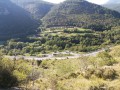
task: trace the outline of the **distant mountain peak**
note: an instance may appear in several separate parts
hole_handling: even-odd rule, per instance
[[[45,16],[45,14],[47,14],[54,4],[41,0],[10,0],[13,2],[24,9],[29,12],[29,15],[33,18],[38,20]]]

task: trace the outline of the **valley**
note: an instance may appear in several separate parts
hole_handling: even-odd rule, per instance
[[[34,34],[36,35],[31,35],[26,38],[17,39],[9,40],[2,45],[1,44],[1,48],[0,46],[2,53],[4,53],[6,55],[10,55],[12,56],[17,55],[34,56],[41,56],[41,54],[48,54],[52,52],[56,52],[58,51],[63,52],[61,51],[66,51],[66,50],[74,52],[74,51],[79,53],[80,52],[88,52],[95,51],[99,49],[103,48],[110,45],[115,45],[120,43],[120,31],[119,27],[112,28],[111,30],[107,30],[102,32],[98,31],[96,31],[89,29],[77,28],[79,27],[71,28],[64,28],[66,27],[61,28],[57,27],[59,28],[41,28],[41,29],[40,33]]]
[[[119,1],[108,0],[108,2],[103,5],[99,5],[85,0],[66,0],[62,2],[57,4],[41,0],[5,0],[0,2],[0,90],[4,90],[8,89],[13,90],[120,90],[120,37],[120,22]]]

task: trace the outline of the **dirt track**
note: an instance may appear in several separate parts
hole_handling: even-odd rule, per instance
[[[21,58],[27,60],[51,60],[49,59],[53,60],[51,59],[62,60],[67,59],[78,58],[84,56],[96,56],[99,52],[103,52],[105,50],[104,49],[100,50],[92,52],[85,54],[80,54],[72,52],[59,52],[56,54],[69,54],[73,56],[66,56],[60,57],[56,57],[53,55],[57,53],[49,54],[43,54],[46,56],[44,57],[30,56],[4,56],[11,59],[17,59],[17,60]]]

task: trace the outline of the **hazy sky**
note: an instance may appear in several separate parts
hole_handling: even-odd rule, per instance
[[[107,2],[108,1],[110,0],[88,0],[86,1],[92,2],[98,4],[103,4]],[[64,0],[43,0],[46,1],[54,3],[59,3],[63,1],[66,1]]]

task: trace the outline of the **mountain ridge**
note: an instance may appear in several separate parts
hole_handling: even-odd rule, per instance
[[[0,10],[1,14],[0,15],[0,39],[6,39],[16,37],[14,38],[21,37],[22,37],[30,33],[33,33],[35,28],[39,27],[38,26],[37,23],[38,22],[32,19],[32,18],[28,16],[28,12],[25,11],[25,10],[11,2],[10,0],[7,0],[0,2]]]
[[[12,2],[26,10],[28,13],[29,11],[29,15],[33,18],[38,20],[45,16],[50,10],[54,5],[55,4],[51,3],[41,0],[19,0],[21,1],[15,0],[11,0]]]
[[[64,2],[59,4],[59,5],[53,7],[49,13],[42,19],[44,24],[46,27],[63,26],[76,26],[86,28],[90,28],[94,29],[98,27],[99,26],[98,30],[99,29],[107,29],[107,27],[115,26],[120,22],[119,18],[120,20],[120,13],[116,12],[116,11],[105,8],[99,5],[94,4],[84,0],[76,0],[74,1],[70,0],[66,0],[68,1],[64,1]],[[113,23],[114,21],[114,25]],[[103,28],[100,28],[101,27]]]

